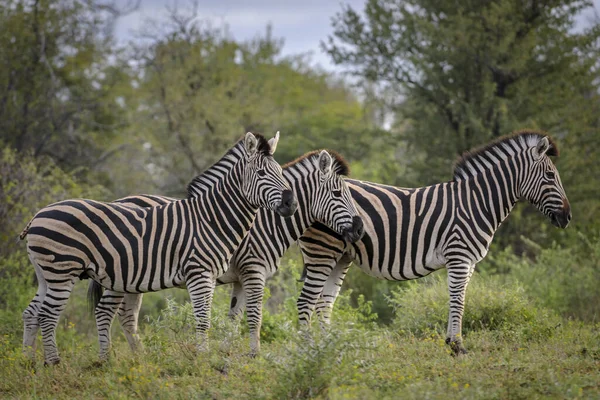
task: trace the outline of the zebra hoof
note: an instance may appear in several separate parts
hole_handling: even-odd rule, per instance
[[[60,363],[60,359],[54,359],[56,360],[44,361],[44,367],[48,367],[52,366],[57,365]]]
[[[461,342],[459,341],[453,341],[452,342],[450,338],[446,338],[446,342],[451,348],[452,352],[452,356],[458,356],[466,354],[468,354],[468,351],[463,347]]]

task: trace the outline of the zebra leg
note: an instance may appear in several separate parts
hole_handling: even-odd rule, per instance
[[[450,345],[455,355],[468,353],[462,344],[462,320],[464,309],[464,304],[467,287],[474,270],[474,265],[465,264],[464,262],[454,264],[449,262],[447,266],[448,274],[449,306],[449,313],[446,343]]]
[[[246,303],[246,298],[244,289],[241,281],[233,281],[233,286],[231,294],[231,300],[230,307],[228,315],[230,319],[237,320],[241,320],[243,317],[243,309]]]
[[[110,330],[114,316],[117,310],[121,305],[125,293],[115,292],[107,289],[103,294],[98,304],[95,309],[95,316],[98,334],[99,346],[99,357],[100,361],[106,361],[109,356],[110,345],[111,341]]]
[[[123,330],[129,345],[132,351],[135,352],[141,347],[141,342],[137,332],[138,326],[138,319],[143,297],[143,294],[137,294],[127,293],[125,296],[124,301],[118,311],[118,316],[120,324]]]
[[[301,293],[297,301],[297,305],[299,317],[299,323],[301,327],[308,327],[316,304],[322,293],[325,285],[332,271],[337,264],[337,260],[327,259],[328,260],[322,259],[318,265],[311,263],[310,267],[306,266],[306,276]],[[309,265],[308,264],[305,259],[305,265]]]
[[[332,271],[326,282],[321,295],[316,306],[316,313],[319,318],[322,327],[328,326],[330,323],[331,315],[334,303],[338,295],[352,260],[347,256],[343,256],[338,262],[336,266]]]
[[[47,284],[41,270],[30,256],[30,259],[34,266],[38,283],[38,289],[34,297],[28,306],[23,312],[22,317],[24,325],[23,342],[23,353],[31,359],[35,357],[36,342],[37,334],[39,328],[38,313],[47,291]]]
[[[260,352],[260,333],[262,318],[262,311],[265,282],[264,274],[260,273],[250,273],[243,276],[243,286],[247,301],[246,307],[248,324],[250,337],[250,355],[255,356]]]
[[[197,268],[190,269],[186,281],[186,285],[189,293],[193,308],[194,315],[196,320],[197,345],[198,351],[207,351],[209,346],[208,341],[208,330],[210,327],[210,323],[212,299],[216,282],[212,274],[208,271]]]
[[[65,308],[75,282],[75,278],[69,276],[67,280],[60,282],[47,282],[47,288],[45,296],[38,314],[38,320],[41,327],[45,359],[45,365],[59,364],[60,360],[56,343],[56,329],[60,315]]]

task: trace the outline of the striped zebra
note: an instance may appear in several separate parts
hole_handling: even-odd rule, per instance
[[[399,281],[417,279],[445,266],[448,272],[449,316],[446,340],[456,354],[465,352],[461,337],[462,320],[466,289],[477,262],[484,258],[497,229],[520,199],[525,199],[537,207],[557,227],[566,228],[571,218],[570,207],[557,170],[549,156],[558,156],[556,144],[544,133],[532,131],[522,131],[501,138],[480,148],[466,153],[456,162],[452,181],[419,188],[401,188],[353,180],[346,180],[364,222],[365,234],[361,240],[352,245],[323,225],[315,224],[298,240],[305,263],[304,278],[305,282],[297,303],[301,325],[308,325],[315,307],[323,323],[329,323],[331,310],[351,261],[355,262],[364,272],[376,278]]]
[[[68,200],[52,204],[39,211],[21,234],[21,238],[27,237],[27,250],[38,279],[38,291],[23,314],[24,326],[24,348],[26,352],[34,347],[37,331],[41,327],[46,364],[56,364],[60,360],[56,345],[55,332],[59,317],[65,306],[76,280],[89,277],[109,290],[131,293],[141,293],[186,285],[193,305],[200,350],[206,348],[211,304],[215,278],[223,274],[228,266],[227,262],[248,232],[260,207],[265,207],[287,218],[294,214],[297,206],[295,196],[282,175],[282,170],[272,157],[279,135],[269,141],[259,135],[248,134],[227,152],[220,160],[190,183],[187,191],[203,193],[196,197],[170,203],[164,206],[143,209],[89,200]]]
[[[323,150],[308,153],[283,167],[283,175],[291,185],[298,199],[298,209],[293,218],[284,219],[267,210],[260,210],[254,224],[249,233],[231,259],[228,271],[216,280],[218,285],[233,283],[230,317],[236,318],[241,316],[244,304],[247,304],[247,315],[250,333],[250,346],[252,355],[258,354],[260,347],[260,328],[262,317],[262,300],[266,280],[276,272],[280,259],[288,248],[295,242],[311,224],[318,221],[328,226],[351,243],[359,239],[363,232],[362,223],[343,177],[349,174],[349,169],[344,159],[336,153]],[[96,318],[99,336],[101,358],[107,357],[110,344],[110,328],[115,312],[118,307],[118,317],[131,348],[135,350],[138,342],[137,331],[138,315],[142,298],[142,294],[125,294],[108,290],[99,298],[101,287],[92,280],[89,292],[92,302],[96,303]],[[115,202],[132,206],[149,207],[169,203],[175,199],[159,196],[139,195],[120,199]]]

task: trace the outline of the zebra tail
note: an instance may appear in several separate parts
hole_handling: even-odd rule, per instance
[[[33,217],[28,223],[21,233],[20,234],[17,241],[22,240],[25,238],[28,233],[30,227],[33,221]]]
[[[307,272],[307,268],[305,264],[303,267],[303,268],[300,279],[298,279],[298,282],[304,282],[306,280]]]
[[[95,310],[98,305],[103,294],[103,288],[100,284],[95,281],[90,279],[90,282],[88,286],[87,299],[88,309],[89,313],[93,316],[95,315]]]

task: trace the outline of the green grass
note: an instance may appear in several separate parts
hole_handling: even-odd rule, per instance
[[[264,343],[261,355],[254,359],[247,356],[247,340],[227,321],[217,317],[211,333],[211,351],[195,354],[191,329],[182,328],[167,318],[178,318],[189,311],[183,306],[181,312],[146,326],[144,330],[145,349],[136,356],[130,352],[124,340],[117,334],[110,362],[102,366],[95,366],[97,345],[93,336],[80,334],[72,324],[61,324],[58,341],[62,357],[61,365],[43,368],[40,351],[34,368],[24,360],[14,338],[3,335],[0,344],[0,398],[205,398],[221,399],[238,398],[415,398],[497,399],[516,398],[600,398],[600,326],[565,320],[544,340],[523,340],[519,335],[511,336],[504,331],[488,330],[473,331],[465,339],[470,354],[453,358],[440,334],[416,335],[342,321],[324,333],[314,328],[311,340],[295,332],[288,332],[287,338]]]
[[[237,325],[226,319],[230,287],[219,287],[215,294],[209,352],[196,354],[191,307],[184,302],[189,298],[183,289],[146,295],[142,310],[141,333],[144,349],[137,354],[132,354],[117,324],[113,327],[113,343],[110,362],[96,366],[98,345],[92,316],[86,314],[84,300],[87,281],[77,285],[59,326],[57,340],[62,359],[59,366],[44,367],[39,338],[37,359],[34,366],[22,357],[20,346],[22,331],[21,313],[35,291],[28,276],[0,279],[0,289],[6,291],[0,312],[0,398],[180,399],[271,399],[304,398],[333,399],[600,399],[600,324],[598,320],[598,248],[584,256],[572,250],[554,249],[543,251],[537,262],[500,254],[493,260],[510,273],[489,275],[476,273],[469,286],[463,327],[464,343],[470,354],[454,358],[444,340],[448,307],[447,285],[443,273],[393,287],[386,299],[391,315],[388,325],[380,325],[372,302],[346,289],[337,300],[331,327],[323,332],[315,323],[310,335],[298,333],[295,304],[301,285],[297,281],[301,266],[291,258],[269,285],[263,322],[261,355],[250,359],[246,324]],[[10,262],[14,271],[21,272],[20,263]],[[577,274],[578,280],[570,280],[567,272]]]

